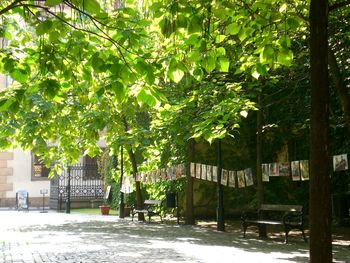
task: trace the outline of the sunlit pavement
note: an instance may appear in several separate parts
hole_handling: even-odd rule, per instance
[[[258,239],[255,234],[245,239],[237,232],[220,232],[204,227],[154,223],[132,222],[129,218],[122,220],[115,216],[86,215],[57,213],[53,212],[45,213],[34,212],[0,211],[0,263],[7,262],[23,262],[27,263],[42,262],[81,262],[85,263],[94,262],[162,262],[166,263],[183,262],[308,262],[308,245],[302,242],[301,237],[292,237],[291,244],[285,245],[282,238],[276,240],[272,239],[262,240]],[[336,262],[350,262],[349,246],[338,246],[335,256]]]

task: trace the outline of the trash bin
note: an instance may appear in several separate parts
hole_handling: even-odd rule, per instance
[[[178,207],[176,205],[176,193],[167,193],[166,196],[166,204],[167,208],[174,208]]]

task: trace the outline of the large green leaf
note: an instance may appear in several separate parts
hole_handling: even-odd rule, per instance
[[[212,54],[207,54],[204,58],[202,62],[202,66],[207,72],[208,73],[212,72],[215,69],[216,65],[216,56],[215,56]]]
[[[156,106],[157,102],[157,101],[153,95],[148,91],[144,89],[146,88],[141,88],[140,92],[137,95],[137,100],[142,104],[146,104],[152,107]]]
[[[262,50],[262,52],[260,54],[260,62],[263,63],[270,63],[274,61],[274,48],[270,45],[266,45]]]
[[[235,35],[239,33],[241,29],[241,26],[236,23],[233,23],[229,24],[226,28],[225,32],[226,34]]]
[[[124,84],[119,81],[116,81],[111,84],[111,88],[116,97],[117,101],[120,103],[125,99],[127,91],[126,90]]]
[[[6,98],[2,98],[4,99],[0,99],[0,112],[5,111],[7,111],[9,108],[15,101],[13,98],[8,99]]]
[[[16,81],[22,83],[26,82],[28,78],[28,74],[26,70],[17,68],[16,69],[11,72],[10,71],[10,76]]]
[[[36,34],[40,36],[41,35],[43,35],[49,32],[52,27],[53,24],[51,20],[46,20],[40,23],[39,24],[36,28]]]
[[[230,62],[228,58],[223,57],[219,59],[220,71],[223,72],[228,72],[229,70],[229,68]]]
[[[193,16],[189,23],[188,28],[189,35],[190,34],[198,32],[201,32],[202,30],[202,22],[201,18],[195,15],[196,16]]]
[[[99,14],[101,10],[100,3],[99,5],[98,1],[94,0],[86,0],[82,3],[84,3],[84,8],[88,13],[95,14]]]
[[[178,68],[174,68],[176,69],[172,69],[169,73],[169,76],[171,79],[172,80],[176,83],[180,82],[184,75],[184,74],[183,70],[182,70]]]
[[[290,66],[293,60],[293,52],[289,49],[285,48],[281,48],[279,51],[277,59],[279,63],[286,66]]]

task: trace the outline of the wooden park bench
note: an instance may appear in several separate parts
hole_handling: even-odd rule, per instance
[[[157,215],[159,215],[162,223],[163,221],[161,213],[162,205],[162,201],[158,200],[145,200],[144,203],[144,208],[142,209],[137,209],[135,205],[132,205],[131,207],[131,211],[132,221],[134,220],[134,216],[141,213],[148,217],[148,221],[150,224],[151,217]]]
[[[285,234],[285,243],[288,243],[288,235],[291,230],[296,229],[301,231],[305,242],[307,241],[304,231],[304,222],[303,207],[299,205],[293,205],[263,204],[258,210],[253,212],[251,210],[250,212],[244,211],[241,217],[241,222],[243,233],[243,237],[247,236],[246,235],[246,231],[248,226],[254,226],[259,228],[259,233],[262,237],[266,237],[266,225],[279,225],[283,226]]]

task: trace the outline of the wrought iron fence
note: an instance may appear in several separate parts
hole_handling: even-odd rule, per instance
[[[55,209],[59,209],[62,202],[66,202],[68,195],[68,186],[70,183],[70,198],[73,203],[75,199],[76,200],[89,200],[102,199],[104,195],[104,189],[103,180],[98,172],[97,165],[76,165],[68,167],[62,174],[56,174],[54,178],[51,180],[50,191],[50,208]]]

